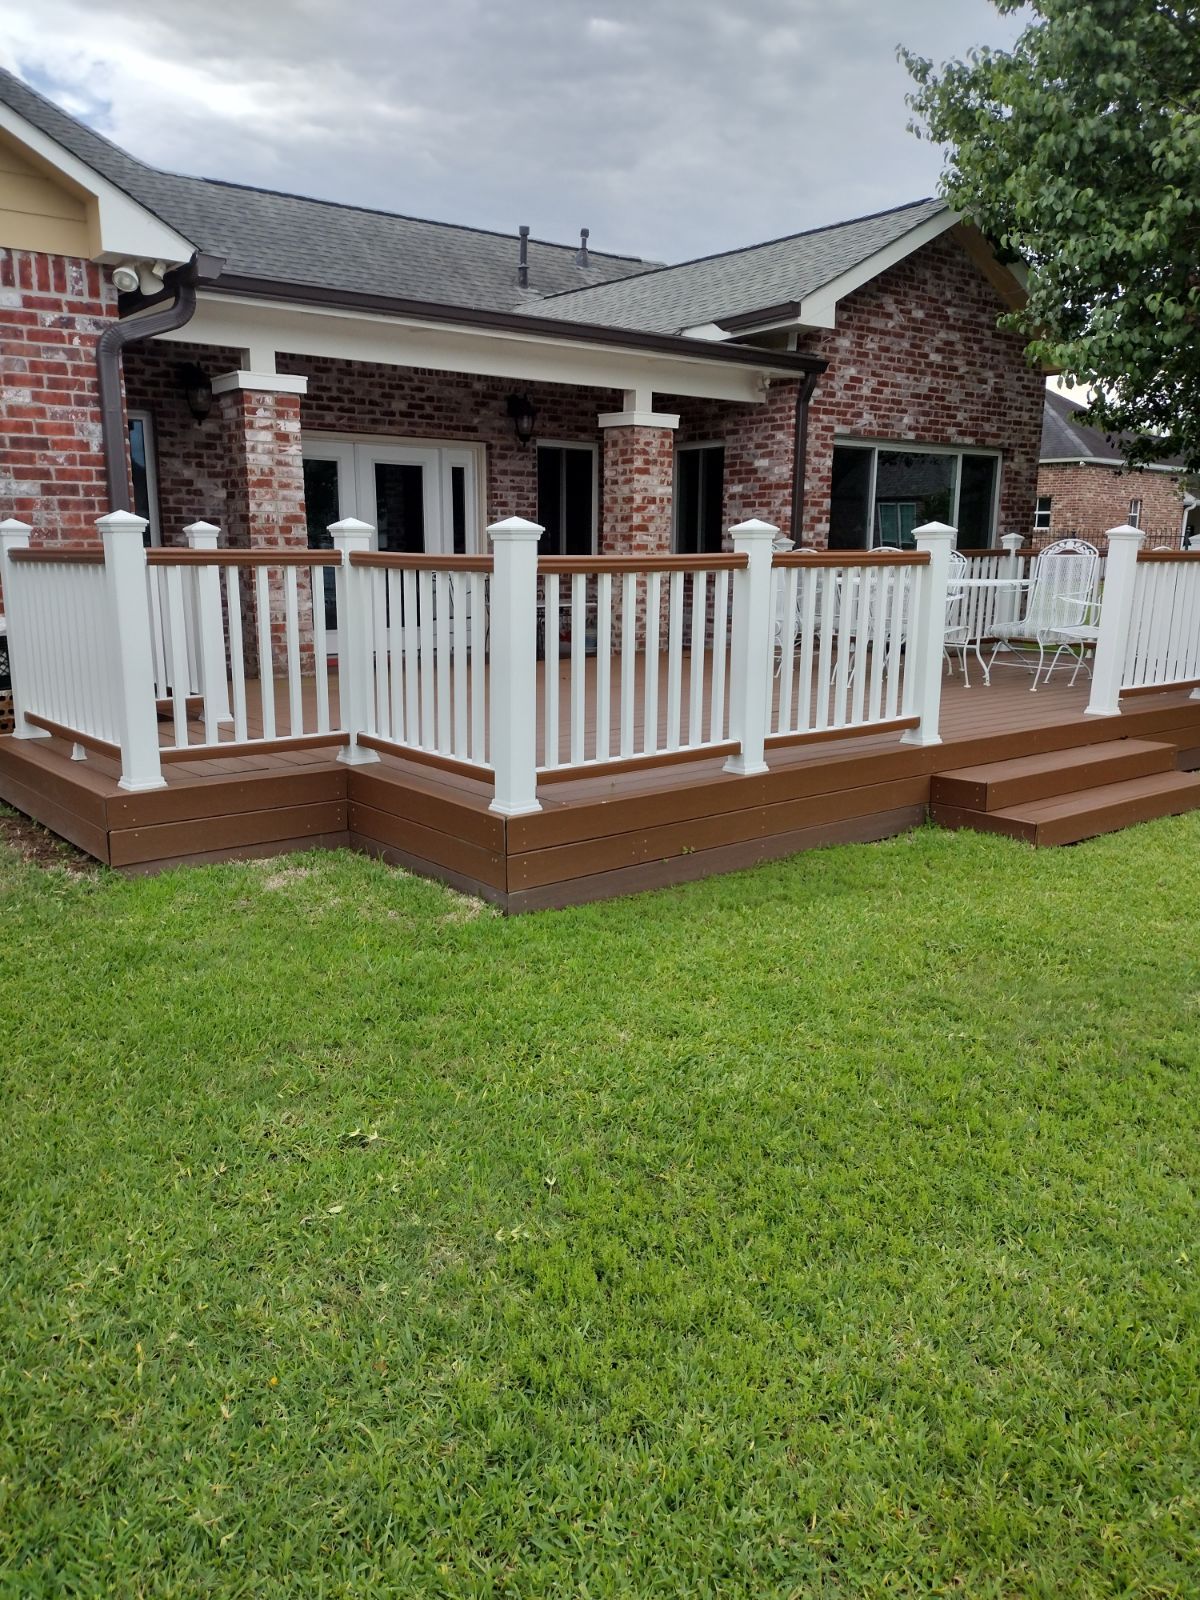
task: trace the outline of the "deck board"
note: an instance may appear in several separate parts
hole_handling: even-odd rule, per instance
[[[0,796],[105,862],[129,872],[293,849],[348,844],[485,896],[512,910],[561,905],[703,876],[827,842],[885,837],[923,818],[934,773],[1124,738],[1158,739],[1173,744],[1184,760],[1200,751],[1200,705],[1185,689],[1127,700],[1119,718],[1088,718],[1086,680],[1070,688],[1062,677],[1031,695],[1026,672],[997,668],[991,687],[944,680],[940,746],[907,745],[898,733],[864,734],[829,743],[797,743],[768,750],[766,773],[746,777],[726,772],[720,756],[635,771],[590,771],[540,787],[541,811],[508,820],[490,812],[491,782],[390,754],[361,767],[339,761],[334,747],[223,756],[164,766],[165,788],[131,795],[119,789],[117,763],[101,755],[73,763],[61,741],[0,739]],[[305,683],[304,721],[316,716],[313,685]],[[278,685],[281,733],[288,728],[282,685]],[[201,741],[203,728],[192,722],[188,732]]]

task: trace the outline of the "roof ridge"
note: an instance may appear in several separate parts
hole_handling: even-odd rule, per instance
[[[937,200],[937,196],[926,197],[872,213],[806,229],[774,238],[710,253],[681,261],[650,266],[643,272],[630,274],[616,281],[622,283],[630,283],[645,277],[734,256],[740,255],[822,233],[827,233],[919,207]],[[579,285],[544,296],[545,300],[564,298],[596,288],[609,287],[603,285]]]

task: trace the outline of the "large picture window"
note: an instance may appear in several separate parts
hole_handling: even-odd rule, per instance
[[[675,549],[682,554],[700,554],[720,552],[723,540],[723,501],[724,445],[681,446],[677,451],[675,478]]]
[[[989,547],[995,540],[1000,457],[994,453],[880,444],[837,445],[834,450],[830,504],[830,548],[847,550],[878,547],[914,548],[914,529],[932,520],[947,523],[958,529],[958,545],[963,549]]]

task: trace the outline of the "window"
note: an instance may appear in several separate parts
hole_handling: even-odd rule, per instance
[[[724,445],[697,445],[679,447],[676,457],[674,506],[675,510],[675,546],[677,553],[700,554],[720,552],[723,540],[723,501]]]
[[[1048,531],[1051,526],[1052,498],[1048,496],[1040,496],[1037,498],[1033,525],[1035,531]]]
[[[1130,500],[1128,521],[1130,526],[1134,528],[1140,528],[1143,502],[1141,498],[1134,498]]]
[[[914,548],[914,529],[932,520],[955,526],[961,548],[982,548],[994,542],[1000,454],[913,446],[842,444],[833,449],[829,548],[847,550],[876,547]]]
[[[142,536],[146,545],[157,545],[161,543],[157,498],[156,463],[152,420],[148,412],[130,411],[128,415],[128,430],[133,508],[136,515],[146,518],[149,525]]]
[[[537,449],[537,519],[545,530],[539,544],[539,553],[553,555],[588,555],[594,552],[596,525],[596,451],[594,446],[538,442]]]

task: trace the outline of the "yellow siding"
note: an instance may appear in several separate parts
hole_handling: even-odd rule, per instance
[[[0,132],[0,246],[89,258],[93,252],[93,231],[87,200],[72,192],[63,181],[34,163],[9,136]]]

